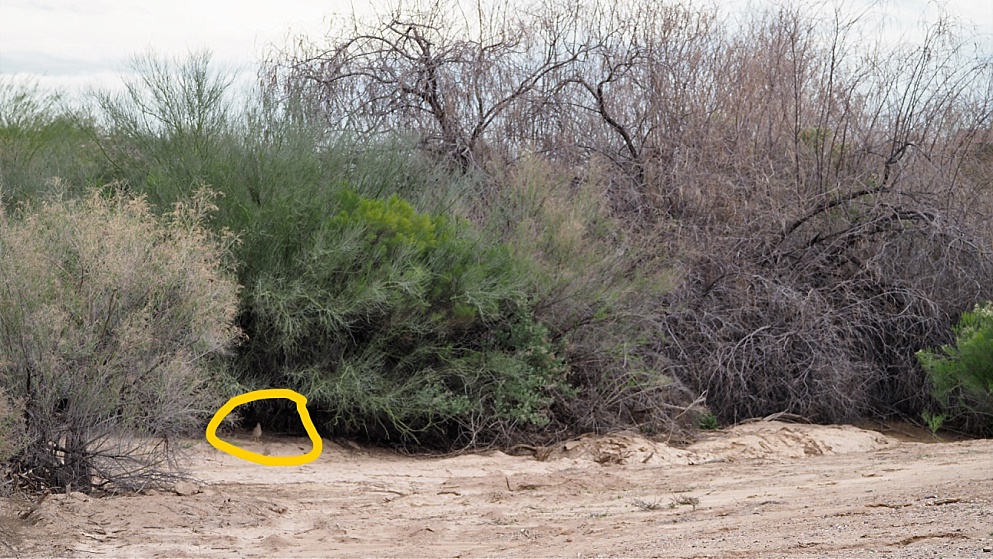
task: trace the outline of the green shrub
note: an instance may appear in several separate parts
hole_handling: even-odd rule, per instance
[[[384,435],[447,431],[458,420],[480,425],[480,416],[493,412],[492,421],[541,422],[547,414],[549,380],[562,366],[534,376],[534,357],[516,351],[522,334],[499,339],[498,332],[516,325],[536,338],[525,347],[551,347],[527,312],[526,285],[518,261],[506,248],[491,246],[472,232],[468,223],[416,211],[407,199],[431,208],[448,208],[462,180],[419,155],[399,137],[371,142],[332,136],[300,115],[298,109],[263,91],[238,119],[225,106],[225,80],[211,72],[208,55],[200,54],[183,63],[157,60],[150,56],[134,60],[138,77],[121,96],[102,95],[99,100],[110,127],[105,147],[119,178],[159,208],[183,198],[191,183],[204,181],[223,194],[212,225],[230,228],[241,240],[235,251],[240,281],[245,287],[239,321],[249,338],[236,357],[239,379],[249,387],[293,386],[307,395],[313,408],[325,409],[325,426],[357,434]],[[255,407],[278,422],[279,404],[265,403]]]
[[[136,192],[147,196],[153,207],[161,211],[188,197],[201,184],[209,184],[220,191],[229,174],[237,170],[227,150],[232,131],[228,93],[231,79],[214,70],[209,51],[198,51],[183,59],[168,60],[149,53],[132,57],[130,63],[134,78],[124,80],[124,91],[95,93],[95,100],[109,133],[96,138],[114,171],[114,177]]]
[[[967,429],[986,435],[993,434],[993,303],[988,302],[974,306],[973,310],[962,313],[960,320],[953,329],[955,340],[954,345],[944,345],[938,350],[921,350],[916,355],[925,370],[929,373],[933,388],[933,395],[951,415],[947,419],[964,425]]]
[[[451,239],[452,232],[443,216],[430,216],[418,213],[412,206],[395,195],[385,200],[365,198],[350,190],[345,190],[338,197],[342,208],[335,220],[334,227],[345,229],[352,227],[367,228],[367,246],[376,250],[379,256],[385,256],[388,251],[409,249],[420,255]]]
[[[334,210],[315,230],[304,232],[282,266],[269,268],[246,287],[247,370],[271,372],[260,381],[292,387],[306,395],[327,429],[385,437],[417,438],[424,434],[442,437],[473,437],[496,423],[543,424],[547,419],[552,390],[564,380],[565,365],[555,354],[546,329],[532,320],[525,294],[527,283],[519,263],[505,246],[485,243],[467,222],[421,213],[396,196],[373,200],[346,189],[333,199]]]
[[[937,432],[941,429],[944,422],[947,418],[944,414],[936,414],[925,410],[921,415],[922,420],[931,433],[933,437],[937,438]]]
[[[57,93],[44,91],[35,84],[0,76],[0,199],[10,207],[36,196],[53,183],[65,191],[72,189],[82,192],[84,185],[102,173],[97,145],[92,139],[95,133],[92,120],[82,114],[63,108],[61,98]]]
[[[0,216],[0,387],[24,405],[26,447],[11,460],[52,487],[86,491],[98,483],[121,489],[135,489],[174,477],[178,445],[168,443],[176,436],[193,434],[220,403],[212,358],[232,343],[238,332],[233,323],[237,307],[237,284],[223,271],[225,244],[202,227],[202,219],[213,208],[206,190],[160,219],[152,215],[145,201],[110,190],[73,201],[56,200],[25,206],[16,216]]]
[[[718,430],[720,426],[718,419],[712,412],[701,413],[698,419],[698,425],[700,429],[707,430]]]

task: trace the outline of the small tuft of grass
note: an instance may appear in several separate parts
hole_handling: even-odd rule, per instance
[[[922,414],[922,418],[935,439],[939,438],[937,434],[947,417],[945,414],[935,414],[925,410]]]
[[[698,421],[698,425],[700,429],[707,430],[718,430],[720,427],[716,416],[712,413],[708,412],[700,417]]]
[[[639,499],[632,502],[633,505],[639,509],[646,512],[651,511],[656,511],[661,510],[665,507],[660,500],[656,500],[651,502]]]

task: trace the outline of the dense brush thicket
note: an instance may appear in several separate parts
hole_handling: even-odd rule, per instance
[[[819,12],[817,8],[790,6],[752,12],[744,19],[680,3],[635,2],[608,6],[598,3],[518,10],[510,6],[463,19],[458,10],[399,11],[339,32],[320,44],[303,41],[269,59],[266,77],[283,93],[307,100],[309,113],[333,130],[360,129],[379,135],[397,129],[417,131],[423,149],[464,169],[498,177],[536,157],[574,184],[595,181],[613,218],[622,220],[642,259],[662,252],[678,273],[666,298],[653,302],[660,314],[636,312],[651,324],[627,338],[640,359],[701,395],[723,422],[786,411],[829,422],[896,413],[915,415],[929,402],[928,379],[912,356],[918,348],[947,341],[953,317],[991,294],[990,144],[993,72],[987,38],[975,41],[947,15],[923,27],[919,43],[887,42],[872,13]],[[509,185],[494,177],[483,197],[498,197]],[[617,368],[600,360],[593,374]]]
[[[271,54],[260,67],[260,87],[242,107],[234,103],[229,78],[216,72],[203,52],[173,63],[148,54],[134,59],[135,76],[119,94],[95,94],[85,109],[65,109],[56,96],[13,81],[0,86],[0,197],[8,210],[54,191],[67,200],[113,180],[163,214],[208,186],[219,195],[206,226],[237,237],[230,249],[240,286],[236,323],[246,338],[224,361],[236,380],[209,388],[214,399],[255,388],[288,387],[307,395],[323,432],[439,448],[553,439],[583,431],[628,428],[671,435],[709,409],[722,423],[784,411],[826,422],[895,414],[911,417],[953,403],[914,358],[917,350],[949,343],[958,313],[993,295],[991,210],[993,74],[990,52],[946,16],[925,27],[919,44],[868,45],[875,33],[871,14],[819,13],[814,8],[781,7],[735,19],[710,9],[645,1],[613,5],[497,6],[473,15],[435,3],[337,27],[319,44],[303,39]],[[27,412],[9,354],[0,356],[0,455],[23,451],[24,441],[4,436]],[[271,403],[246,410],[264,423],[293,424],[289,410]]]

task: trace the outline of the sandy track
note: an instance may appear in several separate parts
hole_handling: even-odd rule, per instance
[[[14,520],[27,506],[17,499],[0,500],[0,555],[26,556],[127,557],[480,557],[972,557],[993,559],[993,440],[940,443],[908,442],[852,427],[791,425],[773,422],[744,425],[708,437],[685,449],[676,449],[635,436],[589,437],[554,447],[543,460],[494,452],[441,458],[408,457],[377,450],[359,450],[328,443],[319,461],[293,468],[262,467],[230,457],[203,444],[196,448],[195,472],[202,482],[193,494],[158,493],[125,497],[52,496],[25,520]],[[241,441],[243,445],[272,454],[298,454],[310,448],[305,439],[269,438],[258,444]]]

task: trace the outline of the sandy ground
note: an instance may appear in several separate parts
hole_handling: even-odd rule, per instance
[[[631,435],[580,438],[533,455],[513,456],[498,452],[442,457],[413,457],[326,442],[322,457],[308,465],[285,468],[263,467],[228,456],[203,443],[195,447],[197,485],[143,495],[94,498],[79,494],[51,496],[28,515],[29,505],[19,498],[0,500],[0,556],[145,557],[557,557],[886,557],[935,558],[972,557],[993,559],[993,440],[929,443],[847,426],[814,426],[761,421],[708,435],[693,445],[679,449]],[[306,439],[267,437],[257,444],[246,435],[234,437],[237,444],[274,455],[301,454],[310,448]]]

